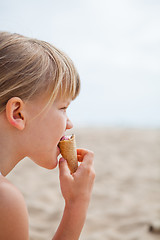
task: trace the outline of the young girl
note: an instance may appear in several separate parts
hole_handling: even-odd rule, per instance
[[[5,177],[14,167],[20,161],[27,156],[40,166],[49,169],[53,169],[58,165],[57,158],[60,152],[58,144],[67,129],[71,129],[73,126],[66,113],[66,110],[71,102],[78,95],[80,87],[80,80],[72,61],[63,53],[47,42],[25,37],[21,35],[4,32],[0,32],[0,173],[0,240],[29,240],[28,214],[26,206],[22,195],[17,188],[12,185]],[[78,159],[81,163],[74,174],[71,175],[66,162],[62,157],[59,162],[59,174],[61,189],[65,202],[65,206],[63,216],[59,226],[52,240],[78,240],[83,227],[90,198],[95,175],[93,167],[93,152],[83,149],[78,149],[77,152]]]

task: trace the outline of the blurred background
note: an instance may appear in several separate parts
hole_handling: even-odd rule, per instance
[[[0,0],[0,30],[15,32],[28,36],[48,41],[67,53],[71,57],[75,64],[81,77],[82,85],[80,96],[71,105],[68,114],[75,126],[104,126],[152,128],[160,127],[160,31],[160,1],[154,0],[115,0],[111,1],[105,0],[83,0],[79,1],[69,0],[68,1],[62,0],[57,1],[53,0],[6,0],[4,1]]]
[[[85,226],[80,239],[95,240],[99,239],[104,240],[108,239],[117,240],[158,240],[160,235],[149,230],[155,223],[160,225],[160,89],[160,1],[156,0],[60,0],[4,0],[0,0],[0,30],[20,33],[24,35],[48,41],[68,54],[74,62],[80,75],[82,84],[81,93],[68,110],[68,114],[75,127],[74,132],[76,136],[77,147],[83,147],[95,151],[95,162],[96,178],[92,198],[88,212]],[[59,185],[58,168],[50,171],[37,166],[27,158],[18,164],[8,177],[21,191],[24,196],[29,211],[30,233],[30,240],[38,240],[51,239],[61,219],[64,204]]]

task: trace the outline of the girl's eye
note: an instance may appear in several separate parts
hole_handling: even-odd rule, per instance
[[[64,107],[60,109],[66,111],[67,109],[67,107]]]

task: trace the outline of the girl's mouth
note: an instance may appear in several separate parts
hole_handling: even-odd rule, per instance
[[[60,141],[58,142],[63,141],[71,139],[73,136],[74,135],[66,136],[65,135],[61,137]],[[59,146],[59,144],[59,143],[58,144],[58,145],[57,145],[60,150]]]
[[[73,135],[69,135],[71,136],[63,136],[60,140],[60,141],[67,140],[71,139]]]

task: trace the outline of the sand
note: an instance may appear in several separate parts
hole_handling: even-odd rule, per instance
[[[95,153],[95,161],[96,179],[85,225],[82,233],[80,239],[87,240],[156,240],[160,239],[160,234],[149,232],[149,225],[155,221],[160,220],[160,129],[156,130],[152,129],[120,129],[95,128],[91,129],[80,129],[74,130],[77,141],[77,146],[92,149]],[[7,177],[12,182],[20,189],[24,196],[29,211],[30,231],[30,240],[44,240],[51,239],[60,221],[63,212],[64,202],[60,190],[58,176],[58,168],[54,170],[46,170],[34,164],[30,159],[26,158],[20,163],[15,168]]]

